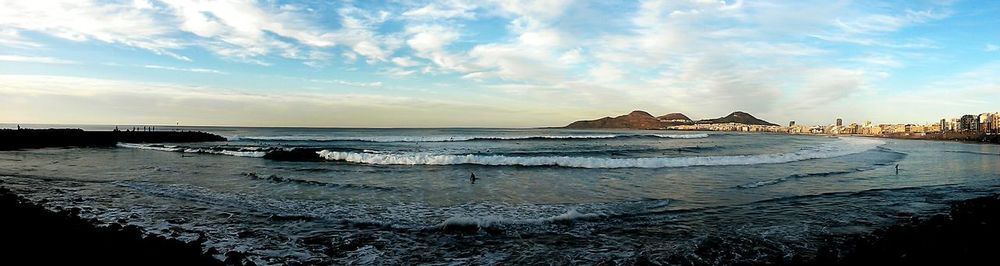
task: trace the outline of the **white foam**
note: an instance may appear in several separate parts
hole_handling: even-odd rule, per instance
[[[269,141],[352,141],[375,142],[450,142],[480,140],[518,140],[541,139],[551,139],[555,140],[566,139],[609,139],[627,137],[651,137],[677,139],[709,138],[709,134],[700,134],[598,134],[576,135],[532,135],[510,136],[477,136],[473,135],[457,136],[382,136],[360,137],[306,136],[267,136],[245,137],[238,137],[238,139],[246,140]]]
[[[263,151],[242,151],[220,150],[202,150],[203,153],[218,154],[234,156],[245,157],[253,157],[257,158],[264,157],[267,153]]]
[[[609,158],[593,157],[549,156],[513,156],[495,155],[411,153],[387,153],[345,152],[324,150],[317,152],[320,156],[328,160],[380,165],[444,165],[469,164],[503,166],[556,166],[586,168],[660,168],[698,166],[742,165],[768,164],[785,163],[805,160],[837,157],[866,151],[885,143],[879,140],[859,138],[842,138],[835,142],[825,144],[812,148],[789,153],[724,156],[682,157]]]
[[[575,208],[569,210],[564,213],[550,217],[533,219],[514,219],[497,216],[483,216],[479,217],[461,216],[450,217],[436,226],[440,228],[449,227],[475,226],[481,228],[501,227],[507,225],[526,225],[552,223],[568,222],[581,219],[591,219],[605,216],[601,213],[580,213]]]
[[[660,137],[663,138],[684,139],[686,139],[708,138],[709,134],[701,133],[703,134],[655,134],[654,136]]]
[[[179,152],[184,150],[184,148],[180,148],[176,146],[163,145],[153,144],[142,144],[122,143],[118,143],[116,147],[128,148],[139,149],[152,150],[172,152]]]
[[[255,157],[257,158],[266,156],[266,151],[262,151],[262,149],[254,147],[245,148],[241,148],[238,150],[212,149],[190,148],[185,148],[176,146],[152,144],[117,143],[117,147],[127,148],[173,152],[196,153],[202,153],[224,155],[244,157]]]

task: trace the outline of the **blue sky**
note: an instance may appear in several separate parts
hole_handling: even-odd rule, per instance
[[[160,124],[367,127],[435,127],[450,126],[499,127],[561,126],[574,120],[616,115],[640,108],[655,115],[680,111],[694,118],[712,118],[740,109],[776,123],[830,124],[836,116],[848,121],[886,123],[926,123],[967,113],[1000,112],[1000,12],[1000,1],[678,1],[252,1],[178,1],[0,0],[0,123]]]

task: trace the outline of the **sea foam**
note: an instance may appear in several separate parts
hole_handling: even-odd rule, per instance
[[[267,152],[256,147],[248,147],[235,150],[216,148],[188,148],[169,145],[151,144],[117,143],[117,147],[126,148],[172,152],[196,153],[226,155],[244,157],[255,157],[257,158],[265,156]]]
[[[837,157],[867,151],[885,143],[879,140],[859,138],[842,138],[836,141],[810,148],[788,153],[745,155],[723,156],[679,157],[610,158],[598,157],[544,156],[515,156],[493,155],[419,153],[353,152],[323,150],[318,152],[319,156],[327,160],[379,165],[445,165],[468,164],[500,166],[555,166],[585,168],[662,168],[696,166],[747,165],[785,163],[805,160]]]

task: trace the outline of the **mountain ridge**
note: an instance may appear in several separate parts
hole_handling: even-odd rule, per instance
[[[726,116],[712,119],[692,120],[687,116],[682,113],[671,113],[657,117],[653,116],[647,112],[640,110],[635,110],[627,114],[614,117],[607,116],[602,118],[590,120],[581,120],[573,122],[562,128],[579,129],[593,129],[597,128],[616,129],[665,129],[670,126],[696,124],[715,124],[736,123],[750,125],[777,126],[777,125],[764,120],[759,119],[748,113],[741,111],[733,112]]]

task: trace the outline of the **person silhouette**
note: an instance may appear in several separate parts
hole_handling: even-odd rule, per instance
[[[470,177],[470,181],[473,185],[477,179],[476,175],[473,173],[471,173]]]

